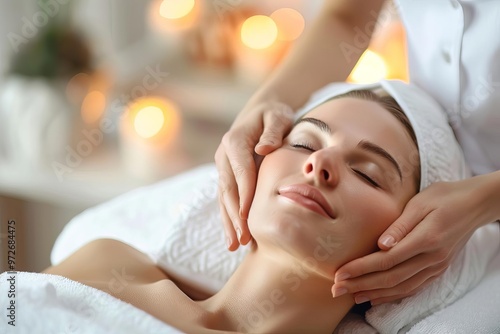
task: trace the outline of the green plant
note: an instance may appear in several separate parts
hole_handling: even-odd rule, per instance
[[[31,77],[60,78],[69,78],[78,73],[91,71],[91,53],[89,48],[82,35],[71,28],[70,20],[66,18],[62,19],[56,16],[50,19],[49,23],[32,39],[23,47],[19,51],[12,59],[9,73],[13,73]]]

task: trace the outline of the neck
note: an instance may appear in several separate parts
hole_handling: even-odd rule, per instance
[[[331,333],[345,315],[354,304],[352,296],[348,295],[333,299],[331,292],[332,281],[320,275],[287,254],[279,254],[275,252],[264,252],[255,246],[222,289],[212,297],[199,303],[213,316],[213,329],[230,330],[241,332],[276,333]]]

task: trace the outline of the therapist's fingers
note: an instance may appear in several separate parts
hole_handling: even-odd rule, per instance
[[[246,220],[250,206],[254,196],[256,180],[255,162],[253,155],[253,147],[249,148],[241,138],[224,135],[223,143],[227,148],[223,157],[219,157],[219,163],[222,167],[218,166],[220,179],[219,186],[219,191],[224,195],[221,199],[234,226],[240,244],[247,244],[251,239],[251,237]]]
[[[235,230],[232,224],[231,219],[228,214],[222,200],[220,199],[219,198],[219,203],[220,213],[224,228],[226,239],[226,245],[227,249],[231,251],[235,251],[239,247],[239,243],[237,240],[237,238]],[[220,192],[219,193],[219,197],[222,196]]]
[[[378,245],[380,249],[387,250],[393,247],[414,229],[426,216],[431,210],[422,206],[419,195],[418,194],[408,202],[403,212],[398,219],[387,228],[381,235],[378,240]]]
[[[393,295],[410,292],[397,290],[402,287],[414,289],[418,287],[414,285],[416,276],[421,276],[424,272],[426,276],[424,280],[442,270],[442,267],[438,265],[428,265],[432,263],[432,254],[426,254],[424,253],[416,256],[398,265],[387,271],[375,272],[355,278],[343,281],[336,282],[332,288],[332,293],[340,291],[344,291],[350,293],[360,293],[366,295],[373,296],[375,292],[381,289],[393,289]]]
[[[229,250],[234,250],[238,248],[239,244],[236,233],[235,224],[239,224],[238,208],[235,206],[234,201],[230,201],[231,193],[234,197],[234,190],[233,179],[235,178],[229,175],[231,172],[229,168],[229,172],[225,171],[219,171],[219,188],[218,192],[220,212],[226,236],[226,243]]]
[[[385,303],[394,302],[414,295],[424,289],[437,279],[442,273],[442,271],[433,272],[431,268],[428,268],[402,283],[390,289],[380,289],[368,291],[364,291],[354,294],[354,301],[359,304],[360,302],[369,301],[373,306]],[[450,291],[453,287],[443,286],[439,292],[449,296]]]
[[[263,132],[255,148],[255,152],[260,155],[266,155],[278,148],[281,147],[283,138],[284,138],[293,126],[294,120],[294,111],[288,106],[282,103],[275,102],[268,105],[263,116]]]
[[[388,251],[379,251],[367,255],[349,262],[338,269],[335,275],[335,282],[337,283],[341,281],[358,277],[371,273],[378,272],[382,272],[388,270],[413,257],[421,253],[421,249],[414,246],[420,244],[420,238],[418,237],[413,239],[412,241],[410,236]]]

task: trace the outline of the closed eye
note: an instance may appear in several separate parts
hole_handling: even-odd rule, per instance
[[[353,171],[357,174],[363,179],[367,182],[371,184],[373,186],[377,188],[380,188],[380,185],[370,177],[366,174],[358,170],[353,169]]]
[[[295,144],[290,144],[291,147],[298,148],[306,149],[307,150],[313,152],[315,151],[310,144],[306,143],[299,143]]]

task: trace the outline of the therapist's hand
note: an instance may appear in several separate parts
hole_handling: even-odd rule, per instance
[[[378,245],[381,250],[350,262],[338,269],[335,276],[335,283],[332,290],[334,297],[341,292],[353,294],[357,303],[369,301],[374,305],[397,300],[415,294],[445,271],[453,258],[464,245],[477,228],[498,219],[498,195],[493,195],[500,193],[498,186],[492,188],[493,174],[474,177],[463,181],[432,184],[409,201],[402,214],[379,238]],[[498,181],[498,171],[496,175]]]
[[[229,130],[223,137],[222,141],[217,150],[214,158],[219,174],[219,201],[221,216],[224,226],[228,249],[232,251],[237,249],[240,244],[246,245],[252,238],[246,221],[255,191],[257,172],[255,153],[259,155],[267,155],[282,145],[282,140],[292,127],[294,119],[294,111],[285,104],[274,102],[261,104],[242,111]]]

